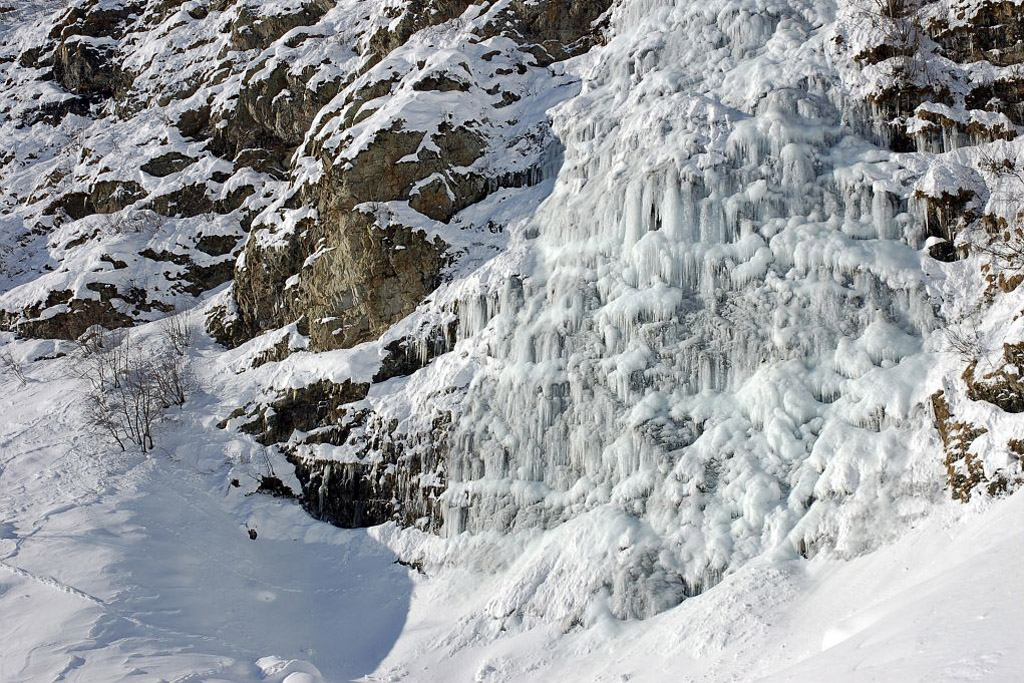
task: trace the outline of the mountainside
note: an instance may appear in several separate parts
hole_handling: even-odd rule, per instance
[[[1024,3],[1019,0],[710,0],[700,3],[635,0],[503,0],[475,5],[452,0],[77,0],[0,5],[0,366],[11,423],[0,432],[3,565],[15,582],[56,587],[107,615],[66,614],[94,625],[65,662],[32,655],[50,633],[16,644],[0,679],[115,679],[137,668],[157,679],[324,680],[550,680],[650,680],[757,680],[862,680],[855,650],[908,665],[873,671],[874,680],[1015,680],[1024,666],[1012,643],[1023,634],[1010,606],[1023,598],[1011,575],[1021,553],[1019,487],[1024,478],[1024,298]],[[227,621],[158,576],[178,546],[157,534],[98,553],[104,534],[196,525],[197,567],[245,556],[236,584],[198,573],[195,585],[244,606]],[[348,645],[328,656],[331,615],[342,609],[329,566],[367,572],[364,589],[394,596],[361,634],[355,618],[336,627]],[[247,590],[298,567],[310,578],[268,591],[289,606],[280,628],[312,618],[276,649],[273,624],[246,634],[245,621],[275,619]],[[87,534],[69,546],[95,571],[70,574],[45,562],[65,508]],[[616,643],[665,658],[601,656],[592,670],[570,664]],[[954,622],[927,644],[932,615],[949,598]],[[952,600],[955,590],[977,563],[979,585]],[[152,615],[140,594],[173,595]],[[304,538],[294,556],[262,547]],[[332,595],[327,602],[279,596],[310,591]],[[955,566],[939,572],[946,535]],[[998,618],[968,625],[976,606]],[[867,610],[854,591],[878,597]]]

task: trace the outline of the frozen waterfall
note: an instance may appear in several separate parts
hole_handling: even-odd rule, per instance
[[[914,516],[916,500],[936,494],[925,460],[932,445],[921,379],[929,373],[928,338],[938,321],[927,294],[921,219],[910,213],[898,163],[843,120],[846,108],[821,46],[830,9],[825,2],[715,0],[670,4],[628,0],[614,10],[612,41],[582,63],[583,93],[553,111],[566,157],[553,192],[527,229],[532,268],[459,302],[462,341],[481,355],[480,367],[461,406],[447,462],[446,533],[547,528],[597,515],[631,534],[628,550],[614,535],[593,538],[609,573],[591,580],[612,596],[611,610],[619,616],[644,616],[716,582],[727,569],[766,551],[809,554],[824,544],[845,554],[863,550],[869,520]]]

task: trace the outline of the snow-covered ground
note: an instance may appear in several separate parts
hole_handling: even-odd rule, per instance
[[[473,644],[474,636],[449,615],[438,615],[436,604],[453,604],[455,610],[477,611],[491,588],[486,580],[468,597],[458,581],[427,582],[414,591],[408,625],[384,664],[369,680],[446,681],[759,681],[809,683],[951,683],[955,681],[1019,682],[1024,674],[1024,591],[1018,577],[1024,554],[1024,496],[1017,494],[1012,498],[962,513],[951,508],[908,533],[899,543],[852,561],[760,562],[748,565],[716,587],[652,619],[638,622],[604,621],[592,629],[566,634],[557,629],[536,629],[519,636]]]
[[[116,452],[80,428],[81,382],[71,379],[73,360],[59,359],[34,363],[27,385],[5,382],[0,403],[0,623],[0,681],[231,680],[284,680],[290,673],[319,671],[327,681],[344,681],[370,673],[388,652],[405,622],[413,581],[391,552],[365,531],[345,531],[314,521],[292,501],[245,493],[255,488],[233,438],[208,425],[192,425],[183,411],[180,422],[166,425],[160,449],[146,457]],[[250,540],[247,526],[257,531],[257,539]]]
[[[193,421],[215,397],[203,392],[161,429],[160,447],[147,457],[114,452],[80,428],[81,388],[71,356],[31,363],[26,387],[8,376],[0,390],[0,612],[4,626],[0,647],[0,681],[349,681],[655,681],[942,682],[965,681],[1016,682],[1024,675],[1024,597],[1024,494],[964,506],[950,501],[891,545],[846,562],[821,555],[810,561],[765,557],[743,567],[715,587],[649,620],[619,621],[607,614],[595,614],[589,628],[538,621],[504,629],[491,604],[515,569],[476,573],[457,565],[423,574],[393,562],[408,537],[388,526],[352,532],[311,520],[294,502],[253,494],[257,452],[245,438]],[[197,346],[195,362],[205,387],[231,372],[229,355],[204,342]],[[52,344],[18,343],[21,354],[44,355]],[[570,571],[559,589],[577,591]],[[523,554],[528,563],[538,546],[527,544]]]

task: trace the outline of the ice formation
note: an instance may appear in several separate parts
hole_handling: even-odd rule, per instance
[[[583,92],[551,112],[565,158],[551,195],[517,232],[525,255],[484,265],[477,291],[462,284],[457,295],[461,339],[452,355],[424,372],[441,379],[466,357],[475,368],[454,418],[445,461],[444,532],[456,546],[468,543],[461,533],[549,530],[541,560],[513,565],[506,610],[584,622],[594,596],[604,596],[616,617],[648,616],[718,582],[724,573],[763,553],[809,556],[823,548],[846,556],[865,552],[920,515],[941,493],[937,443],[927,398],[939,383],[940,314],[934,288],[944,275],[924,250],[929,228],[910,198],[917,173],[869,138],[873,123],[827,58],[834,8],[830,3],[713,1],[704,3],[625,2],[614,6],[610,43],[577,63]],[[418,378],[407,392],[429,391],[431,382]],[[423,406],[403,423],[415,433]],[[564,573],[580,585],[567,597]],[[389,397],[377,400],[380,412],[390,414]]]

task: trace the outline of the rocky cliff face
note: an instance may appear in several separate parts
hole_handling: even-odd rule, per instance
[[[64,6],[13,8],[1,13],[0,176],[0,324],[18,335],[75,339],[92,326],[125,327],[201,306],[211,336],[230,351],[242,389],[224,399],[218,421],[288,455],[311,514],[347,526],[393,522],[453,538],[439,556],[418,545],[418,562],[466,561],[493,531],[529,540],[542,529],[586,545],[589,561],[581,568],[558,541],[546,542],[535,564],[512,576],[495,610],[585,624],[596,600],[617,617],[648,616],[712,585],[731,569],[763,553],[859,553],[883,540],[863,528],[899,529],[949,490],[958,499],[1002,493],[1020,481],[1020,440],[1011,418],[1021,410],[1019,302],[1022,180],[1021,6],[1018,1],[613,3],[597,0],[506,2],[319,0],[77,0]],[[577,596],[554,596],[548,576],[571,576],[583,587]]]
[[[315,350],[345,348],[374,339],[411,312],[439,285],[444,270],[475,246],[469,233],[497,229],[456,215],[501,190],[536,184],[549,173],[555,145],[538,98],[571,84],[556,76],[552,65],[590,47],[599,37],[595,24],[607,4],[582,2],[555,9],[554,3],[504,6],[466,13],[466,5],[406,9],[395,25],[372,36],[370,51],[344,88],[319,110],[311,133],[294,158],[286,195],[260,217],[235,277],[236,324],[228,334],[234,343],[302,319]]]
[[[26,333],[75,337],[91,324],[122,325],[173,309],[232,278],[229,268],[254,220],[258,218],[236,278],[237,323],[221,335],[233,344],[304,318],[319,349],[346,347],[375,337],[415,308],[471,240],[462,235],[481,226],[451,226],[455,239],[443,235],[456,213],[503,188],[535,184],[543,175],[553,142],[535,95],[519,106],[523,90],[555,78],[550,65],[591,46],[599,35],[593,25],[605,7],[599,3],[575,3],[555,27],[544,4],[496,8],[456,27],[450,25],[468,6],[457,3],[380,7],[365,16],[353,6],[323,2],[132,3],[100,0],[72,3],[63,11],[30,19],[27,10],[11,10],[6,65],[7,127],[25,143],[7,154],[11,240],[45,242],[54,255],[52,283],[7,294],[7,324]],[[70,264],[98,250],[132,252],[124,268]],[[24,264],[18,253],[5,260],[7,270],[25,269],[28,278],[49,266]],[[123,279],[144,280],[141,303]],[[183,221],[211,225],[206,231]],[[168,249],[159,241],[178,240]]]

